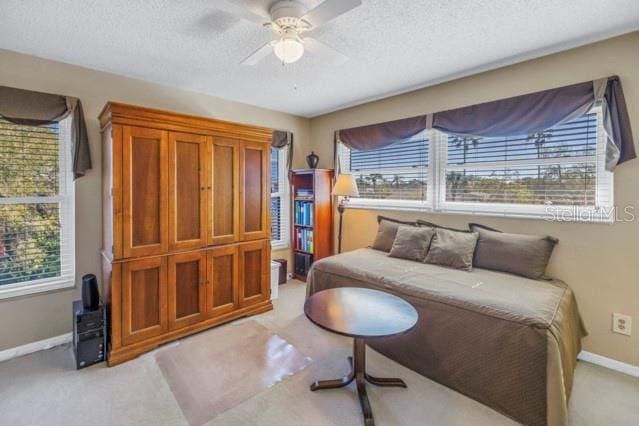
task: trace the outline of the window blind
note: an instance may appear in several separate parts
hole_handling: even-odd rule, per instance
[[[465,138],[454,136],[448,136],[448,164],[471,164],[487,162],[574,157],[595,157],[597,142],[597,113],[590,113],[570,122],[556,126],[545,131],[529,135],[524,135],[494,138]]]
[[[279,196],[272,196],[271,201],[271,208],[272,212],[271,219],[272,217],[271,232],[272,232],[271,236],[272,240],[277,241],[281,239],[281,206],[281,201]]]
[[[391,200],[427,200],[429,153],[429,141],[425,131],[411,138],[376,150],[364,151],[349,150],[342,145],[341,159],[344,170],[352,173],[356,179],[361,198],[368,199]]]
[[[486,138],[449,135],[437,130],[428,130],[410,139],[373,151],[350,150],[340,142],[337,146],[337,160],[340,171],[354,173],[361,195],[348,204],[353,207],[416,210],[512,216],[556,217],[559,211],[563,220],[609,222],[614,219],[613,173],[605,169],[606,139],[601,108],[596,106],[591,112],[571,121],[534,134]]]
[[[279,182],[280,174],[279,169],[280,165],[280,161],[279,149],[273,148],[271,151],[271,156],[270,160],[271,168],[271,193],[279,193]]]
[[[286,162],[287,148],[273,148],[271,151],[271,198],[271,238],[274,247],[284,247],[288,245],[289,225],[289,219],[290,214],[289,210],[288,181],[286,166]]]
[[[74,281],[73,205],[71,165],[69,144],[70,136],[70,120],[41,127],[17,125],[0,119],[0,289],[22,286],[44,284],[55,281]]]
[[[535,134],[493,138],[478,138],[447,136],[447,158],[445,170],[445,202],[546,205],[567,206],[595,206],[597,202],[598,122],[597,113],[593,112],[569,122]]]

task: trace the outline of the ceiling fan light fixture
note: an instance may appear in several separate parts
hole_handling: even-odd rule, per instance
[[[324,0],[310,11],[301,0],[271,0],[271,6],[267,15],[264,10],[258,13],[235,4],[234,0],[216,0],[222,5],[221,10],[232,10],[235,15],[268,28],[277,34],[276,39],[269,41],[239,62],[243,65],[254,66],[273,53],[284,64],[291,64],[301,59],[307,49],[312,54],[322,56],[332,63],[341,65],[348,59],[345,55],[311,37],[307,33],[349,11],[361,5],[363,0]]]
[[[289,64],[297,61],[304,55],[304,45],[303,43],[296,34],[284,34],[282,38],[276,41],[273,46],[274,54],[284,63]]]

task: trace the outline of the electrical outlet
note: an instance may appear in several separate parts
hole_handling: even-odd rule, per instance
[[[612,331],[616,333],[631,336],[631,330],[632,318],[631,316],[618,313],[613,313],[613,318]]]

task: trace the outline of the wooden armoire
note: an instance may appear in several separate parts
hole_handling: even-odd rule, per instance
[[[108,365],[118,364],[166,342],[236,318],[270,310],[270,145],[273,132],[269,129],[167,112],[112,102],[107,104],[100,116],[102,134],[103,226],[103,295],[109,310],[110,339],[108,351]]]

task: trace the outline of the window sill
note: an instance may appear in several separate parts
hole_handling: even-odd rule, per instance
[[[271,245],[272,250],[281,250],[288,249],[290,246],[288,242],[284,241],[273,241],[272,240]]]
[[[22,283],[3,285],[0,289],[0,300],[13,298],[23,296],[49,292],[55,290],[72,288],[76,285],[73,279],[62,279],[54,281],[49,281],[37,283]]]
[[[351,200],[345,204],[346,208],[360,209],[383,210],[409,211],[430,212],[434,211],[431,207],[421,202],[409,201],[381,202],[358,200],[357,201]]]
[[[415,212],[435,214],[447,214],[490,217],[495,217],[515,219],[541,220],[546,222],[573,223],[610,224],[615,223],[615,211],[608,215],[587,209],[583,210],[557,207],[554,214],[550,214],[542,212],[522,212],[491,210],[490,208],[480,209],[473,209],[460,207],[435,209],[425,205],[418,205],[406,203],[394,205],[383,203],[351,202],[346,205],[346,208],[353,209],[384,211],[400,211]]]

